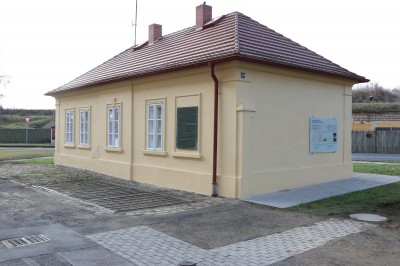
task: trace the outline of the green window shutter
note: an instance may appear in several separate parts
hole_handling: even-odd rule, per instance
[[[198,106],[194,107],[183,107],[177,108],[177,127],[176,144],[176,148],[181,149],[193,150],[197,150],[198,136]]]

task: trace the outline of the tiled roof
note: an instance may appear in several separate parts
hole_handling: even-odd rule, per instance
[[[360,82],[367,82],[367,79],[347,70],[259,23],[249,17],[237,12],[233,12],[209,22],[200,31],[193,26],[162,37],[151,45],[145,43],[139,47],[132,47],[68,83],[46,94],[53,95],[65,91],[122,80],[165,72],[173,70],[204,65],[212,61],[216,62],[233,59],[253,61],[259,63],[307,71],[345,78]]]

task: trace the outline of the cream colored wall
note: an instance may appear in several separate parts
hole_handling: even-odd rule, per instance
[[[345,81],[300,73],[292,72],[246,64],[240,64],[239,70],[245,72],[247,82],[238,83],[237,90],[238,119],[243,127],[242,131],[237,137],[242,140],[240,148],[243,155],[241,170],[238,174],[240,186],[239,197],[244,198],[260,193],[274,191],[349,177],[352,175],[351,146],[351,84]],[[330,118],[334,117],[338,119],[338,150],[334,153],[325,153],[309,154],[309,120],[311,116]]]
[[[337,179],[351,176],[351,84],[341,80],[298,72],[266,67],[234,61],[216,65],[216,74],[219,81],[219,114],[217,188],[218,194],[222,196],[241,198],[260,193]],[[57,137],[55,163],[86,169],[140,182],[210,195],[212,179],[213,113],[213,93],[214,85],[208,66],[180,71],[101,86],[59,95],[57,99]],[[339,121],[339,147],[337,153],[327,154],[309,154],[309,119],[311,115],[323,117],[336,117]],[[199,149],[195,151],[175,150],[176,105],[199,104]],[[148,152],[145,147],[146,101],[163,101],[165,108],[164,150],[160,152]],[[107,117],[106,113],[107,105],[114,102],[122,104],[122,150],[106,148]],[[78,117],[79,107],[91,107],[90,147],[79,147],[79,128]],[[65,111],[69,108],[75,108],[75,146],[65,145]],[[241,72],[246,73],[246,78],[241,78]]]
[[[55,163],[80,168],[91,170],[135,181],[211,195],[212,175],[213,115],[214,84],[208,67],[176,72],[104,86],[100,86],[75,93],[64,94],[57,97],[58,108],[57,125],[58,125]],[[220,159],[218,163],[218,193],[223,196],[236,197],[236,126],[235,122],[236,118],[235,81],[231,64],[216,67],[216,74],[220,80],[220,128],[219,132],[220,140],[218,154]],[[177,105],[191,105],[191,103],[199,103],[199,151],[175,150],[175,118]],[[164,102],[165,114],[164,150],[160,152],[147,151],[145,146],[146,140],[145,128],[146,122],[146,101],[159,101]],[[110,151],[106,147],[106,110],[107,104],[113,102],[115,97],[117,103],[122,102],[122,151]],[[90,149],[79,147],[79,128],[78,117],[79,107],[91,107],[91,140]],[[75,108],[75,146],[65,145],[65,110]]]
[[[131,129],[132,125],[131,121],[132,117],[132,89],[131,82],[122,82],[108,86],[102,86],[86,90],[71,93],[57,97],[57,121],[55,163],[57,164],[64,165],[91,170],[115,176],[129,180],[131,173]],[[107,105],[115,103],[121,104],[121,132],[122,144],[121,149],[111,149],[107,148]],[[89,128],[90,141],[89,146],[79,146],[79,109],[84,108],[90,108],[90,130]],[[74,145],[65,145],[65,114],[66,110],[74,110]]]
[[[211,195],[212,170],[213,124],[213,102],[214,84],[207,67],[197,69],[147,78],[134,81],[134,126],[133,171],[132,179],[139,182],[154,184],[165,187],[181,189]],[[218,164],[218,194],[226,196],[235,197],[236,184],[235,171],[235,132],[236,128],[235,121],[235,83],[231,82],[232,70],[217,68],[217,78],[227,81],[221,83],[220,88],[220,125],[220,135],[219,156],[220,160]],[[187,151],[175,149],[176,119],[176,106],[181,105],[186,106],[199,102],[199,151]],[[161,98],[165,103],[165,146],[163,152],[147,152],[145,148],[145,130],[146,116],[145,111],[146,101],[156,100]]]

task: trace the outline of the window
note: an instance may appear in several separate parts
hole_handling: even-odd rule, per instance
[[[73,144],[74,142],[74,112],[70,111],[67,111],[66,114],[66,136],[65,143],[68,144]]]
[[[81,109],[80,112],[80,145],[89,145],[89,110],[87,109]]]
[[[197,150],[198,142],[198,109],[197,105],[192,107],[181,107],[177,108],[177,125],[176,144],[176,148],[179,149],[193,150]]]
[[[118,106],[108,107],[108,147],[112,147],[116,148],[120,147],[120,107]]]
[[[147,150],[162,150],[163,146],[163,103],[151,103],[147,105],[147,146],[146,144]]]

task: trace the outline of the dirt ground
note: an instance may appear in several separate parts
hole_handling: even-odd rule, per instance
[[[30,165],[14,163],[0,163],[0,230],[13,230],[24,227],[54,224],[60,224],[74,231],[80,235],[84,235],[144,225],[202,248],[207,249],[225,246],[230,244],[276,233],[302,226],[309,226],[326,218],[310,216],[300,213],[284,211],[264,206],[231,199],[221,199],[221,204],[198,209],[160,215],[129,215],[125,213],[110,213],[99,210],[88,204],[55,194],[33,187],[32,183],[67,178],[89,178],[103,180],[107,182],[154,192],[161,191],[177,197],[198,201],[203,200],[203,196],[179,191],[167,190],[147,185],[128,182],[111,177],[97,174],[87,171],[51,165]],[[392,221],[379,224],[374,228],[355,234],[333,240],[324,245],[309,251],[289,258],[275,264],[278,265],[399,265],[400,257],[400,206],[389,206],[381,215],[387,215]],[[19,263],[20,259],[11,261],[0,262],[0,266],[11,265],[28,265]]]

